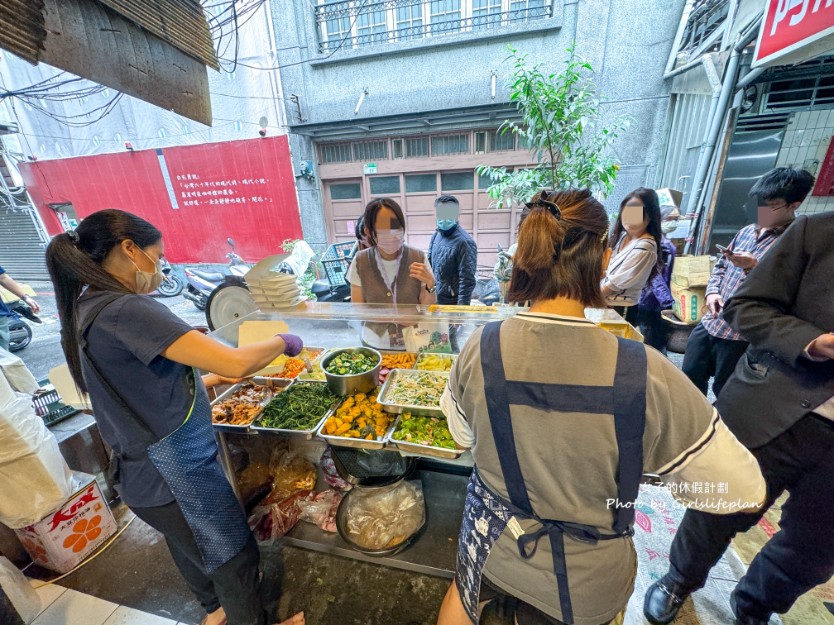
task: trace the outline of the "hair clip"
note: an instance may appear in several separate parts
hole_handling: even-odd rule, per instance
[[[80,242],[80,238],[76,230],[72,229],[67,231],[66,232],[67,235],[75,246]]]
[[[539,199],[535,200],[537,201],[525,203],[526,207],[531,209],[537,207],[544,207],[552,214],[555,219],[560,220],[561,218],[561,210],[558,205],[546,199],[551,196],[545,191],[541,191]]]

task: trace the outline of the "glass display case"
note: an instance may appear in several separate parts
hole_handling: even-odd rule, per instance
[[[240,337],[250,335],[241,329],[254,327],[248,322],[271,322],[260,326],[271,331],[279,321],[281,331],[299,335],[305,344],[330,350],[362,346],[374,348],[384,354],[428,352],[444,355],[429,362],[452,360],[477,328],[489,322],[508,318],[525,309],[512,306],[468,308],[463,312],[457,307],[418,306],[308,302],[290,310],[253,312],[213,332],[212,336],[232,346],[238,346]],[[357,454],[398,453],[409,460],[410,479],[421,480],[426,509],[425,525],[409,546],[399,553],[375,557],[353,549],[338,533],[326,532],[309,523],[298,523],[283,539],[286,543],[346,557],[370,561],[416,572],[452,578],[454,571],[458,536],[467,484],[473,461],[470,453],[446,449],[429,449],[406,445],[397,446],[390,436],[398,422],[396,414],[390,416],[394,425],[367,450],[358,450]],[[259,484],[258,468],[268,464],[272,449],[287,448],[317,465],[328,445],[355,447],[354,441],[325,434],[326,416],[315,431],[307,430],[297,436],[256,427],[216,428],[223,464],[241,500],[250,508],[253,502],[264,495],[263,484]],[[585,316],[616,334],[640,340],[641,336],[614,311],[589,309]],[[418,367],[428,356],[395,359],[391,361]],[[319,468],[319,488],[326,488]]]

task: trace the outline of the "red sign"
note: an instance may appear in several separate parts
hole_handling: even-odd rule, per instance
[[[51,205],[71,204],[79,219],[104,208],[117,208],[137,214],[157,226],[163,232],[166,256],[172,263],[226,263],[227,237],[234,238],[237,252],[247,261],[254,262],[280,251],[281,241],[303,237],[287,137],[280,136],[152,150],[140,150],[93,156],[22,163],[20,168],[25,184],[51,235],[65,230]]]
[[[91,484],[85,493],[82,494],[78,499],[73,501],[70,506],[55,513],[51,521],[51,525],[48,531],[53,531],[62,523],[73,519],[83,508],[97,499],[96,494],[96,488],[95,484]]]
[[[825,157],[818,172],[815,186],[812,195],[817,196],[829,197],[834,196],[834,137],[832,137]]]
[[[825,46],[821,49],[815,49],[806,55],[794,54],[813,43],[834,34],[834,0],[768,0],[763,23],[761,28],[752,66],[769,65],[778,59],[783,63],[795,63],[822,53],[832,46]]]

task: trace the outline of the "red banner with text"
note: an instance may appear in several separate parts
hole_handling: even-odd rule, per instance
[[[39,161],[21,164],[20,168],[25,184],[49,231],[53,235],[99,209],[117,208],[134,213],[148,220],[163,232],[167,258],[174,263],[224,263],[228,237],[233,238],[238,252],[246,261],[255,262],[268,255],[280,253],[281,241],[303,237],[287,137],[264,138],[150,150],[132,151],[85,157]]]

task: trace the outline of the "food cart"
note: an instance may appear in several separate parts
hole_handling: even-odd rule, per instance
[[[419,573],[451,578],[455,568],[458,535],[468,480],[473,464],[471,453],[435,447],[423,447],[394,439],[392,434],[398,422],[396,414],[392,415],[393,426],[382,436],[368,435],[369,440],[341,438],[326,428],[328,413],[314,428],[296,432],[259,427],[257,420],[248,426],[215,426],[223,464],[239,497],[247,504],[252,497],[251,484],[242,484],[257,449],[284,444],[296,453],[316,463],[328,445],[369,448],[368,454],[381,449],[413,458],[411,479],[420,479],[425,503],[425,524],[406,549],[390,554],[372,555],[356,550],[337,533],[327,532],[310,523],[298,523],[283,539],[285,543],[335,555],[372,562]],[[452,359],[476,329],[486,323],[510,317],[524,309],[510,306],[474,307],[462,311],[456,307],[418,306],[308,302],[288,310],[250,313],[213,332],[212,336],[232,346],[238,346],[242,327],[251,328],[253,322],[284,322],[288,332],[301,336],[306,345],[322,346],[326,353],[318,355],[317,364],[332,350],[363,346],[375,348],[384,353],[391,345],[372,344],[379,338],[379,328],[389,327],[392,334],[404,333],[406,344],[414,348],[415,342],[441,354],[436,358],[421,354],[415,360],[414,367],[420,367],[421,359],[437,360]],[[614,333],[639,340],[641,336],[613,310],[587,310],[588,318]],[[255,378],[280,392],[289,382],[280,378]],[[406,377],[420,370],[393,369],[385,383],[394,383],[394,376]]]

